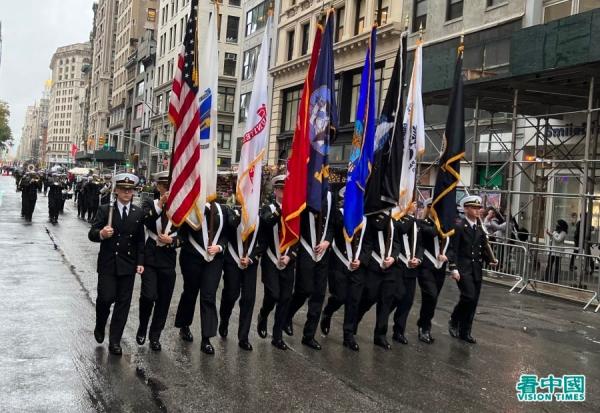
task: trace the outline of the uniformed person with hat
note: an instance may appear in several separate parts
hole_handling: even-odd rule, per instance
[[[457,281],[460,292],[460,298],[452,313],[449,323],[449,332],[452,337],[459,338],[474,345],[476,341],[471,334],[472,325],[478,303],[481,287],[484,261],[496,266],[497,263],[486,248],[487,236],[478,217],[481,201],[480,196],[466,196],[461,201],[465,216],[455,228],[455,233],[452,237],[448,258],[452,278]]]
[[[440,237],[438,231],[430,214],[432,199],[430,198],[424,201],[423,217],[420,221],[421,236],[424,252],[424,258],[420,270],[418,281],[421,292],[421,304],[419,316],[417,323],[419,340],[425,343],[430,344],[434,342],[434,338],[431,334],[432,319],[433,319],[439,295],[443,286],[445,280],[447,263],[448,259],[446,255],[450,241],[450,237],[444,238]]]
[[[221,337],[226,338],[228,334],[228,324],[235,304],[239,297],[238,346],[247,351],[252,351],[252,346],[249,341],[249,335],[256,295],[256,281],[259,259],[263,250],[263,242],[258,235],[260,230],[260,220],[258,216],[256,226],[244,242],[242,238],[241,213],[236,207],[226,207],[228,211],[226,227],[228,244],[225,253],[224,269],[223,273],[224,285],[221,296],[219,333]]]
[[[53,173],[50,184],[49,182],[48,200],[49,222],[53,224],[58,224],[58,216],[61,209],[62,200],[63,196],[63,189],[66,189],[66,185],[64,185],[62,181],[59,173]]]
[[[326,294],[329,269],[330,244],[333,240],[333,227],[330,219],[334,208],[331,191],[327,191],[322,201],[322,210],[317,214],[307,208],[302,212],[301,219],[300,238],[296,268],[294,291],[288,312],[287,320],[284,329],[288,335],[293,335],[293,318],[299,309],[307,302],[308,305],[301,343],[315,350],[321,350],[321,345],[315,338]]]
[[[25,174],[25,176],[19,180],[18,190],[21,190],[22,204],[21,216],[27,221],[31,222],[37,199],[38,190],[41,186],[40,176],[36,172],[30,171]]]
[[[137,176],[127,173],[114,176],[117,199],[114,205],[104,205],[100,207],[89,232],[88,236],[91,241],[100,243],[100,250],[97,263],[98,279],[98,296],[96,304],[96,325],[94,331],[95,340],[99,343],[103,343],[105,335],[105,327],[110,311],[110,307],[114,302],[114,306],[109,333],[109,350],[111,354],[118,355],[122,354],[120,343],[129,312],[136,273],[142,274],[144,270],[144,245],[145,241],[144,226],[144,211],[131,203],[138,180]],[[109,218],[112,213],[112,223],[109,223]]]
[[[112,174],[108,173],[107,173],[103,175],[104,179],[104,183],[99,192],[100,196],[100,200],[99,201],[100,205],[108,204],[110,202],[110,198],[112,190]]]
[[[177,233],[177,229],[169,225],[169,218],[167,217],[166,204],[168,198],[169,180],[169,170],[155,174],[156,183],[161,196],[156,200],[147,200],[141,205],[145,215],[144,220],[146,231],[144,274],[142,278],[141,293],[139,303],[139,324],[136,336],[137,343],[141,345],[145,344],[147,333],[149,337],[150,347],[153,351],[161,351],[160,336],[165,326],[176,280],[176,249],[182,244]],[[149,333],[148,327],[150,322]]]
[[[404,216],[394,221],[396,228],[396,235],[399,239],[400,249],[396,263],[398,269],[396,273],[396,285],[394,301],[392,308],[395,308],[393,320],[394,320],[392,339],[401,344],[409,344],[405,336],[406,322],[414,301],[417,279],[419,272],[419,268],[423,260],[423,249],[420,231],[415,215],[417,207],[417,202],[410,202]]]
[[[97,212],[99,205],[99,199],[100,189],[102,184],[98,175],[95,174],[85,187],[84,190],[85,194],[88,222],[92,222]]]
[[[354,337],[354,332],[357,321],[360,301],[363,292],[367,270],[367,266],[371,257],[372,245],[370,238],[365,236],[367,229],[367,218],[364,217],[360,228],[349,243],[344,234],[344,208],[335,209],[332,221],[334,235],[330,260],[329,285],[330,296],[323,310],[320,327],[324,336],[329,334],[332,316],[343,304],[344,308],[343,335],[343,345],[354,351],[359,351],[359,346]],[[339,197],[343,200],[345,187],[339,191]]]
[[[268,316],[275,307],[275,313],[272,334],[272,344],[279,349],[287,351],[288,347],[283,339],[282,333],[286,318],[289,305],[292,295],[294,279],[294,267],[296,256],[297,244],[281,252],[280,247],[281,221],[281,204],[283,197],[283,188],[285,180],[285,175],[278,175],[271,180],[275,197],[275,201],[264,206],[261,211],[261,236],[264,244],[265,252],[261,261],[262,280],[264,287],[263,303],[258,315],[257,328],[258,333],[261,338],[267,338]]]
[[[214,348],[209,339],[217,335],[218,315],[216,304],[216,297],[222,274],[225,250],[227,243],[225,228],[227,213],[217,201],[212,201],[205,204],[201,227],[196,230],[188,224],[184,224],[180,227],[179,232],[182,242],[179,260],[184,283],[183,290],[178,306],[174,326],[180,329],[179,333],[182,340],[192,343],[193,337],[190,328],[193,321],[198,295],[200,296],[201,340],[200,351],[210,355],[214,354]]]

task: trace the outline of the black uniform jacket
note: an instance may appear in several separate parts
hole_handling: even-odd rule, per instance
[[[239,246],[239,241],[241,241],[241,235],[238,241],[238,230],[241,222],[240,212],[230,207],[223,207],[226,211],[226,234],[228,242],[227,249],[225,256],[226,261],[237,264],[229,248],[231,247],[236,255],[240,258],[242,258],[239,253],[240,249],[244,253],[243,244]],[[261,224],[259,219],[257,220],[258,224],[258,231],[256,228],[248,237],[246,241],[248,250],[246,253],[248,257],[252,261],[252,265],[257,265],[264,248],[264,241],[260,235]]]
[[[152,200],[146,200],[142,206],[144,213],[144,223],[146,227],[145,258],[145,264],[159,268],[175,268],[176,264],[176,250],[181,244],[181,240],[177,232],[177,228],[173,226],[168,234],[173,238],[173,243],[160,246],[157,245],[157,238],[159,231],[163,234],[168,221],[165,210],[158,209],[158,201]]]
[[[101,242],[97,263],[97,272],[101,275],[113,275],[120,276],[136,274],[136,266],[144,265],[144,248],[145,238],[143,221],[144,214],[142,209],[130,203],[126,221],[122,220],[118,207],[114,205],[112,227],[114,232],[112,237],[101,240],[99,231],[108,224],[109,205],[104,205],[100,207],[87,237],[94,242]]]
[[[481,270],[484,262],[490,262],[491,260],[487,253],[485,246],[486,239],[484,231],[478,222],[474,230],[464,217],[455,227],[455,233],[452,237],[450,247],[447,254],[449,261],[449,270],[457,270],[461,276],[466,275],[470,275],[476,278],[481,278],[483,274]]]
[[[183,224],[178,230],[178,235],[182,243],[181,252],[192,255],[199,258],[205,258],[202,252],[197,249],[200,248],[206,252],[208,245],[205,245],[204,236],[204,232],[207,231],[207,244],[210,240],[210,236],[214,237],[211,244],[220,246],[222,251],[214,256],[217,259],[222,258],[226,250],[227,242],[226,229],[224,228],[227,212],[225,207],[214,202],[213,211],[214,215],[212,219],[212,229],[211,226],[211,209],[210,204],[206,203],[204,211],[205,221],[200,229],[196,231],[187,224]],[[209,234],[211,230],[214,234]]]
[[[273,257],[277,257],[277,251],[280,247],[279,245],[281,230],[281,206],[276,202],[266,205],[261,208],[260,216],[261,222],[260,221],[259,235],[261,239],[262,246],[264,253],[263,260],[271,260],[273,263]],[[280,254],[283,255],[287,255],[290,257],[290,261],[287,266],[288,267],[292,266],[297,254],[299,242],[290,247],[286,254]]]
[[[390,271],[391,267],[385,270],[381,268],[379,260],[382,260],[389,256],[397,259],[400,249],[399,239],[396,235],[394,220],[388,215],[384,213],[368,216],[366,237],[369,237],[369,241],[372,245],[372,251],[368,266],[371,271]]]
[[[364,227],[355,234],[350,245],[355,259],[358,259],[365,268],[368,266],[373,248],[373,246],[371,238],[367,236],[367,223],[366,221]],[[330,220],[333,222],[330,225],[332,229],[334,242],[337,249],[345,259],[348,259],[348,253],[346,243],[346,239],[344,235],[344,229],[343,212],[339,209],[335,209],[332,213]],[[340,261],[339,257],[335,251],[336,260]],[[357,250],[360,244],[360,251]],[[358,251],[358,256],[355,255]]]
[[[413,251],[414,253],[414,257],[423,262],[424,252],[420,229],[420,228],[414,216],[406,215],[397,220],[394,220],[395,228],[395,235],[400,245],[400,254],[408,260],[413,257]],[[398,259],[396,264],[400,265],[403,271],[403,275],[408,278],[417,278],[419,271],[419,267],[408,268],[401,259]],[[415,224],[417,229],[416,236],[416,245],[415,242]],[[412,246],[416,247],[414,251]]]

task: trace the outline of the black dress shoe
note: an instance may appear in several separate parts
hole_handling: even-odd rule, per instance
[[[321,331],[326,337],[329,334],[331,321],[331,316],[329,315],[323,314],[320,325]]]
[[[146,334],[144,330],[141,326],[139,326],[136,335],[136,341],[138,345],[142,345],[145,343],[146,339]]]
[[[400,333],[394,333],[392,337],[393,340],[399,343],[404,345],[408,344],[408,341],[404,335]]]
[[[257,322],[257,332],[259,336],[263,339],[267,337],[267,318],[262,316],[261,312],[259,312]]]
[[[425,343],[428,344],[432,344],[434,340],[433,339],[430,334],[430,332],[429,330],[425,330],[421,328],[419,328],[418,333],[418,337],[420,341]]]
[[[293,336],[294,332],[293,331],[293,327],[292,322],[290,322],[283,327],[283,331],[289,336]]]
[[[94,330],[94,335],[95,339],[99,344],[103,343],[105,337],[105,333],[104,329],[100,329],[96,327]]]
[[[391,345],[389,344],[385,338],[375,338],[374,340],[374,344],[377,346],[381,347],[386,350],[390,350],[391,349]]]
[[[193,342],[193,336],[189,328],[190,327],[183,327],[181,328],[180,329],[179,334],[182,340],[189,342]]]
[[[221,323],[219,326],[218,330],[219,334],[222,338],[226,338],[228,334],[228,325],[224,324],[226,323]]]
[[[252,345],[250,344],[248,340],[243,340],[238,342],[238,344],[241,349],[248,351],[252,351],[253,349]]]
[[[271,342],[272,345],[281,350],[288,350],[289,347],[287,345],[282,339],[273,339]]]
[[[464,341],[471,344],[476,344],[477,342],[471,335],[470,333],[464,333],[466,334],[461,334],[459,338],[463,341]]]
[[[459,336],[459,331],[457,323],[456,325],[451,319],[448,324],[448,329],[450,336],[452,336],[454,338],[458,338]]]
[[[321,346],[314,338],[304,337],[303,337],[301,343],[302,341],[302,344],[307,346],[315,350],[321,350]]]
[[[110,344],[109,345],[109,352],[112,354],[117,356],[121,356],[122,354],[122,349],[119,343],[112,343]]]
[[[155,351],[156,352],[160,352],[162,348],[162,347],[159,341],[155,341],[151,340],[150,342],[150,346],[151,350]]]
[[[359,347],[358,343],[354,340],[353,339],[351,340],[344,340],[343,345],[344,347],[348,348],[353,351],[357,352],[359,351]]]
[[[210,342],[209,339],[202,339],[201,346],[201,351],[209,355],[213,355],[215,352],[214,348]]]

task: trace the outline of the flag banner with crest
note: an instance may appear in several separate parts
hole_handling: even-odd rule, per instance
[[[400,179],[399,196],[398,203],[400,216],[405,215],[410,205],[415,199],[415,195],[417,175],[417,164],[418,158],[424,151],[425,142],[424,117],[421,91],[422,75],[422,42],[418,40],[414,55],[414,62],[404,115],[403,126],[404,131],[402,166]]]
[[[308,175],[307,206],[313,213],[320,213],[322,209],[322,202],[329,190],[329,166],[328,159],[329,149],[335,138],[338,126],[336,97],[335,92],[335,78],[333,49],[335,10],[329,9],[320,49],[309,105],[309,127],[310,155],[307,174]]]
[[[439,161],[439,166],[430,210],[436,227],[441,237],[446,238],[454,234],[454,224],[457,216],[456,193],[456,187],[461,180],[460,175],[460,162],[465,154],[464,104],[462,68],[463,52],[462,44],[459,48],[455,69],[453,88],[450,101],[448,114],[443,141],[442,154]]]
[[[287,163],[287,174],[284,186],[284,193],[282,203],[282,230],[280,248],[282,252],[297,242],[300,237],[300,215],[306,207],[307,189],[307,178],[308,160],[310,155],[309,126],[309,98],[312,92],[313,83],[323,32],[323,28],[319,26],[316,32],[308,72],[305,79],[303,90],[298,110],[291,151]]]
[[[246,130],[243,135],[236,190],[236,197],[241,206],[242,241],[245,241],[256,228],[260,204],[260,194],[262,174],[262,162],[265,154],[268,137],[269,112],[268,91],[268,77],[269,57],[270,29],[272,17],[269,17],[264,32],[255,73],[254,82],[246,122]]]
[[[351,241],[356,233],[362,228],[364,209],[364,202],[366,185],[371,172],[374,150],[374,143],[376,128],[376,98],[377,94],[375,88],[375,62],[377,27],[372,27],[370,41],[368,46],[361,78],[352,145],[348,168],[346,187],[344,199],[344,212],[343,216],[344,226],[344,235],[347,241]]]
[[[406,63],[407,37],[405,32],[401,38],[390,81],[375,133],[374,155],[373,166],[366,190],[365,203],[365,214],[375,213],[395,206],[399,198],[400,179],[402,166],[403,146],[403,127],[402,122],[403,94]]]

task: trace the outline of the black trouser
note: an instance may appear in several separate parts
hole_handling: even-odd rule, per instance
[[[58,219],[58,217],[60,206],[60,201],[57,199],[49,198],[48,206],[49,208],[49,217],[51,221],[54,221]]]
[[[544,281],[547,281],[555,283],[559,283],[559,274],[561,262],[561,258],[556,255],[551,255],[549,258],[548,264],[546,268],[545,274]]]
[[[329,286],[330,294],[327,304],[323,310],[324,315],[331,316],[344,304],[343,339],[348,340],[352,339],[358,322],[359,306],[365,283],[366,269],[362,266],[354,271],[350,271],[337,257],[331,257],[332,263],[329,275]]]
[[[139,303],[139,311],[140,329],[146,332],[148,328],[148,324],[152,314],[152,321],[150,326],[149,337],[150,341],[158,341],[165,326],[175,284],[176,276],[175,268],[168,268],[146,265],[142,276],[141,293]]]
[[[85,198],[81,193],[80,195],[77,202],[78,210],[78,216],[82,217],[80,218],[85,218],[87,211],[87,207]]]
[[[307,318],[304,327],[303,336],[309,338],[314,338],[320,318],[327,288],[327,278],[328,270],[329,252],[326,252],[322,259],[318,262],[314,262],[310,256],[302,249],[298,257],[295,280],[295,287],[288,313],[287,321],[290,325],[293,318],[296,313],[304,304],[308,300]]]
[[[417,325],[424,330],[429,331],[431,330],[431,320],[433,319],[439,295],[440,294],[446,277],[445,268],[439,269],[430,268],[426,267],[422,267],[418,281],[421,291],[421,303],[420,314]]]
[[[392,308],[395,308],[394,317],[394,324],[393,328],[394,334],[404,334],[406,326],[407,319],[413,304],[415,295],[417,278],[413,276],[407,276],[406,274],[407,270],[404,264],[399,264],[403,267],[397,269],[397,277],[394,301]]]
[[[22,212],[25,218],[29,220],[31,220],[35,207],[37,199],[37,196],[32,196],[28,194],[23,200],[23,205]]]
[[[237,300],[240,298],[239,304],[240,310],[238,328],[238,341],[247,341],[252,321],[253,310],[256,297],[256,278],[258,265],[254,264],[243,270],[239,268],[235,262],[225,260],[224,267],[224,286],[222,293],[220,307],[220,313],[221,323],[228,325],[231,314]]]
[[[211,262],[206,262],[203,258],[184,251],[180,252],[180,265],[184,282],[183,290],[177,310],[175,322],[175,328],[188,327],[192,324],[198,293],[200,296],[200,306],[201,330],[202,338],[210,338],[216,335],[218,320],[216,304],[216,296],[221,277],[223,265],[223,258],[222,254],[217,255]]]
[[[97,212],[98,206],[97,204],[90,204],[92,205],[88,205],[87,213],[88,215],[88,220],[92,220],[94,219]]]
[[[110,313],[110,307],[114,302],[114,307],[110,325],[109,342],[115,344],[119,344],[127,321],[132,297],[135,275],[124,275],[120,276],[99,274],[97,289],[98,295],[96,303],[96,328],[104,331],[108,317]]]
[[[376,303],[376,320],[374,332],[374,338],[385,338],[387,333],[388,325],[388,321],[394,298],[397,268],[395,265],[386,270],[369,268],[366,275],[364,291],[359,306],[358,316],[356,325],[358,325],[366,313]]]
[[[264,287],[264,295],[262,307],[260,311],[261,317],[266,319],[272,310],[276,307],[274,323],[272,333],[274,339],[282,339],[282,330],[285,323],[290,302],[294,283],[294,266],[289,264],[287,268],[280,270],[273,264],[269,257],[265,255],[261,260],[262,280]]]
[[[482,283],[481,270],[477,276],[470,272],[461,271],[459,267],[460,279],[457,283],[460,291],[460,298],[451,315],[451,322],[454,326],[458,326],[461,335],[470,333],[478,302]]]

